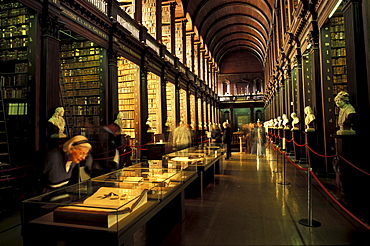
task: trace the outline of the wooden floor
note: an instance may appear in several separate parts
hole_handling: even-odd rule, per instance
[[[313,182],[312,195],[312,224],[321,223],[318,227],[303,225],[299,223],[302,219],[304,225],[308,217],[307,173],[286,162],[285,181],[283,177],[283,161],[276,161],[276,156],[272,157],[268,150],[267,157],[259,158],[253,155],[233,153],[231,160],[222,160],[222,173],[216,176],[214,181],[205,188],[203,198],[185,199],[185,219],[182,224],[177,224],[169,230],[159,242],[154,244],[146,242],[143,229],[135,234],[135,246],[148,245],[172,246],[181,245],[357,245],[370,245],[370,231],[363,228],[327,197],[319,186]],[[18,246],[22,245],[19,213],[4,220],[0,221],[0,246]],[[279,162],[279,169],[276,168]]]
[[[224,160],[222,174],[216,176],[215,180],[205,189],[203,197],[198,199],[186,199],[186,217],[182,224],[177,224],[163,241],[160,246],[191,245],[357,245],[370,245],[370,232],[357,223],[352,221],[350,216],[337,206],[321,192],[317,185],[312,190],[312,218],[308,213],[308,192],[307,173],[290,164],[285,164],[285,179],[282,171],[284,164],[280,159],[280,168],[276,169],[276,161],[269,154],[264,158],[258,158],[254,155],[249,155],[233,153],[232,160]]]

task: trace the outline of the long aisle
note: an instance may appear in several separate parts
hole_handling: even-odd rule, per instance
[[[299,169],[289,163],[285,164],[286,169],[284,181],[282,172],[284,164],[279,157],[279,169],[277,169],[276,155],[267,150],[267,158],[256,158],[256,156],[237,153],[233,153],[232,159],[223,161],[223,170],[221,175],[216,175],[215,180],[205,189],[203,198],[185,200],[185,219],[182,224],[177,224],[163,242],[161,246],[190,245],[350,245],[359,244],[363,245],[370,241],[370,236],[368,231],[352,221],[343,211],[328,200],[325,195],[316,188],[312,188],[312,224],[321,223],[318,227],[302,225],[298,222],[308,218],[307,172]]]

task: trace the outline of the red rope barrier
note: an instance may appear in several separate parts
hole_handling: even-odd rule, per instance
[[[10,171],[19,169],[24,168],[32,165],[26,165],[24,166],[12,168],[1,170],[0,171],[1,172]]]
[[[107,158],[102,158],[94,159],[95,161],[100,160],[105,160],[112,159],[113,161],[114,157],[105,157]],[[128,155],[129,154],[133,152],[134,152],[134,150],[130,150],[132,151],[129,151],[119,155],[120,156]]]
[[[4,179],[0,179],[0,183],[2,181],[7,181],[15,179],[27,177],[29,175],[22,175],[24,176],[13,177]]]
[[[359,168],[353,164],[351,163],[343,157],[339,155],[324,155],[320,154],[315,151],[310,147],[306,144],[298,145],[300,144],[297,144],[294,140],[294,144],[295,144],[300,147],[306,146],[310,151],[318,156],[326,158],[333,158],[338,156],[344,160],[346,162],[353,167],[366,175],[370,176],[370,173],[367,172]],[[272,148],[275,150],[277,149]],[[280,154],[281,153],[279,149]]]
[[[205,143],[211,141],[208,139],[204,141],[199,142],[201,143]]]
[[[137,148],[147,145],[154,142],[151,141],[147,143],[142,145],[136,146],[132,145],[128,145],[124,144],[114,149],[108,150],[107,152],[97,153],[93,155],[101,155],[109,153],[116,150],[117,149],[119,149],[126,146],[129,147],[133,148]]]
[[[367,229],[370,230],[370,226],[365,223],[354,215],[347,209],[332,195],[330,193],[317,177],[313,171],[311,170],[310,172],[318,184],[329,197],[330,198],[345,212],[355,220]],[[308,170],[309,169],[300,167],[293,162],[286,154],[285,152],[282,152],[289,163],[290,163],[297,168],[301,170],[308,171]],[[354,167],[359,170],[361,170],[355,166],[352,167]],[[278,148],[275,149],[279,149],[279,153],[280,151],[280,149]],[[369,173],[363,172],[367,174]],[[347,162],[350,164],[348,161]]]
[[[293,140],[293,142],[296,146],[301,147],[305,146],[306,144],[306,143],[301,145],[296,142]]]
[[[109,150],[105,152],[93,154],[96,155],[101,155],[109,153],[115,151],[117,149],[121,148],[125,146],[129,146],[130,145],[122,144],[122,145],[114,149]]]
[[[314,173],[313,171],[310,171],[311,174],[319,185],[330,198],[343,210],[354,219],[362,225],[367,229],[370,230],[370,226],[366,224],[355,216],[341,204],[340,204],[338,200],[330,194],[330,193],[320,181]]]
[[[310,148],[307,144],[307,148],[312,152],[317,155],[321,157],[329,158],[334,157],[338,156],[337,155],[327,156],[319,154],[316,152],[311,149],[313,148]]]
[[[361,172],[369,176],[370,176],[370,174],[359,168],[351,163],[343,157],[339,155],[340,159],[341,158],[350,165]]]

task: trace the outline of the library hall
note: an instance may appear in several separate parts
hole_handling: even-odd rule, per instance
[[[370,132],[370,4],[367,0],[0,0],[0,246],[115,245],[119,246],[282,245],[370,245],[370,168],[367,152]]]

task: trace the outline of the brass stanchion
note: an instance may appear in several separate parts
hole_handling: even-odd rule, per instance
[[[279,158],[278,154],[279,150],[278,152],[278,148],[277,146],[276,153],[276,171],[272,171],[275,173],[281,173],[281,171],[279,171]]]
[[[321,226],[321,223],[312,219],[312,199],[311,182],[311,176],[312,168],[308,168],[308,219],[303,219],[299,220],[299,223],[302,225],[310,227],[317,227]]]
[[[278,184],[285,185],[289,185],[290,183],[286,181],[286,163],[285,159],[287,158],[283,157],[284,161],[283,159],[284,163],[283,161],[283,180],[278,183]]]

